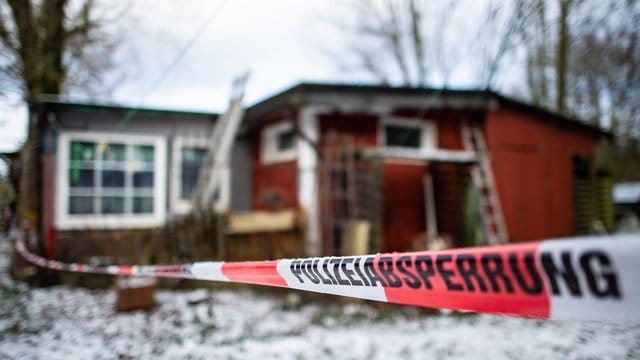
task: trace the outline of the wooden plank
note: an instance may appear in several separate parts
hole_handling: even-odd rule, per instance
[[[366,148],[361,150],[361,153],[366,157],[372,157],[395,158],[411,160],[418,160],[438,162],[473,163],[477,161],[477,157],[473,151],[468,151],[437,149],[426,149],[418,150],[398,148],[376,147]]]
[[[292,209],[275,212],[260,211],[241,213],[236,213],[229,215],[228,223],[229,227],[228,234],[244,234],[268,232],[285,231],[295,229],[298,225],[298,215],[296,210],[290,210]]]

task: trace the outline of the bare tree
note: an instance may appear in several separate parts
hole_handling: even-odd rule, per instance
[[[633,0],[620,2],[600,2],[595,9],[590,9],[581,22],[576,27],[576,33],[572,38],[572,51],[570,55],[570,67],[567,77],[567,107],[574,114],[599,126],[608,125],[616,136],[617,145],[614,151],[615,160],[611,163],[615,174],[619,180],[640,180],[640,1]],[[603,13],[607,16],[593,16]]]
[[[16,87],[20,90],[27,101],[32,101],[42,94],[58,94],[79,88],[83,90],[100,83],[101,78],[113,66],[112,57],[119,40],[111,30],[111,25],[123,14],[113,9],[103,9],[93,0],[75,1],[63,0],[3,0],[0,4],[0,50],[5,56],[1,68],[5,89]]]
[[[608,15],[600,17],[588,16],[579,24],[577,34],[572,40],[574,50],[571,54],[571,61],[573,65],[568,73],[569,85],[572,89],[567,101],[577,114],[597,125],[609,123],[613,131],[620,135],[640,137],[639,119],[640,111],[640,1],[606,2],[600,3],[599,11]]]
[[[354,17],[354,26],[339,25],[341,29],[346,31],[353,37],[346,52],[355,59],[355,68],[361,69],[383,84],[399,84],[409,86],[425,86],[439,82],[446,87],[455,72],[465,67],[471,68],[476,72],[475,81],[484,87],[491,87],[504,58],[516,44],[515,39],[517,23],[514,19],[515,5],[491,0],[486,8],[475,12],[468,9],[481,7],[472,0],[450,0],[438,2],[415,0],[354,0],[349,3],[348,10]]]
[[[553,46],[556,42],[551,30],[553,21],[550,17],[549,0],[517,0],[517,4],[516,21],[521,24],[518,34],[520,38],[520,42],[525,51],[524,70],[526,82],[526,92],[531,101],[537,105],[555,109],[557,102],[552,101],[557,90],[551,86],[555,83],[556,69],[554,65],[555,53]]]
[[[481,85],[488,89],[494,86],[499,71],[504,69],[503,66],[506,58],[512,54],[517,47],[517,34],[522,32],[523,23],[519,19],[518,14],[522,12],[523,2],[515,2],[495,1],[491,0],[486,4],[485,15],[478,30],[478,35],[474,42],[476,44],[475,51],[480,54],[481,61],[481,65],[479,69]]]
[[[42,94],[58,94],[76,88],[88,89],[92,85],[101,86],[100,78],[112,67],[111,59],[118,39],[113,38],[108,30],[112,22],[123,14],[101,12],[95,1],[91,0],[76,1],[60,0],[2,0],[0,4],[0,52],[3,56],[0,62],[0,78],[4,91],[19,91],[28,103],[32,103]],[[37,224],[40,205],[41,181],[40,140],[45,124],[35,121],[44,117],[30,114],[27,139],[22,151],[22,170],[19,200],[21,215]]]
[[[565,114],[581,117],[597,125],[610,124],[613,131],[618,131],[618,126],[631,118],[630,108],[639,103],[636,91],[638,82],[638,33],[640,29],[640,6],[637,0],[618,1],[552,0],[519,0],[518,20],[522,47],[526,53],[525,70],[528,96],[535,103]]]
[[[522,47],[525,51],[527,93],[533,102],[564,114],[582,119],[594,125],[609,127],[616,136],[616,146],[613,150],[613,161],[609,163],[618,179],[635,180],[640,179],[640,110],[640,19],[640,0],[617,1],[613,0],[517,0],[521,4],[517,19],[522,25],[519,29]]]
[[[378,81],[386,84],[394,82],[398,82],[404,85],[422,85],[426,82],[427,71],[425,60],[425,41],[422,31],[423,7],[415,0],[386,0],[382,1],[374,0],[351,1],[348,6],[356,17],[355,26],[352,30],[357,38],[351,48],[358,65],[368,72]]]

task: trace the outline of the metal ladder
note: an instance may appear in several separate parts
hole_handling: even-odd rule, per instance
[[[230,152],[236,135],[244,113],[242,101],[249,72],[233,80],[232,93],[229,104],[228,110],[217,120],[211,133],[209,147],[203,164],[199,173],[197,185],[192,196],[193,204],[196,209],[202,209],[213,204],[217,201],[216,192],[220,197],[224,181],[224,177],[227,176],[230,170],[229,165]]]
[[[463,123],[461,127],[461,132],[463,144],[465,150],[473,151],[477,156],[477,163],[473,165],[471,170],[472,180],[479,194],[482,221],[490,244],[503,244],[508,242],[508,234],[490,162],[490,157],[487,151],[482,130],[478,124],[471,125],[467,123]]]

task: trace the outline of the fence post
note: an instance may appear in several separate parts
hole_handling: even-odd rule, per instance
[[[217,255],[219,259],[226,259],[226,238],[224,232],[224,227],[225,223],[224,219],[225,215],[223,214],[218,214],[214,213],[215,221],[215,229],[216,239],[217,251]]]

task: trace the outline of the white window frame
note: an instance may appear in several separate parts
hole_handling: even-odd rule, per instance
[[[184,214],[189,213],[192,209],[192,201],[189,199],[181,199],[180,197],[182,173],[182,148],[199,148],[208,149],[210,145],[210,140],[206,138],[183,137],[179,136],[174,138],[172,145],[171,197],[170,200],[172,213],[179,214]]]
[[[387,117],[383,119],[379,123],[378,143],[380,147],[384,148],[397,149],[408,152],[425,152],[435,150],[437,147],[437,126],[434,121],[427,119],[408,117],[401,117],[395,116],[393,117]],[[399,146],[386,146],[386,133],[385,129],[386,125],[401,126],[416,128],[419,128],[421,132],[421,144],[420,148],[414,148]]]
[[[55,186],[56,190],[54,222],[57,228],[62,230],[99,228],[100,229],[136,228],[146,228],[163,225],[166,219],[166,193],[167,163],[166,138],[162,136],[136,135],[116,133],[83,132],[73,131],[65,131],[59,133],[57,145],[56,173]],[[72,141],[84,141],[118,143],[130,145],[154,145],[154,186],[153,190],[154,206],[153,212],[148,214],[68,214],[69,198],[69,163],[70,145]]]
[[[273,164],[295,160],[297,157],[297,137],[294,137],[294,142],[292,148],[284,151],[278,150],[278,145],[277,141],[279,135],[285,132],[292,131],[294,128],[294,124],[292,120],[288,120],[266,126],[262,129],[261,138],[261,164]]]

